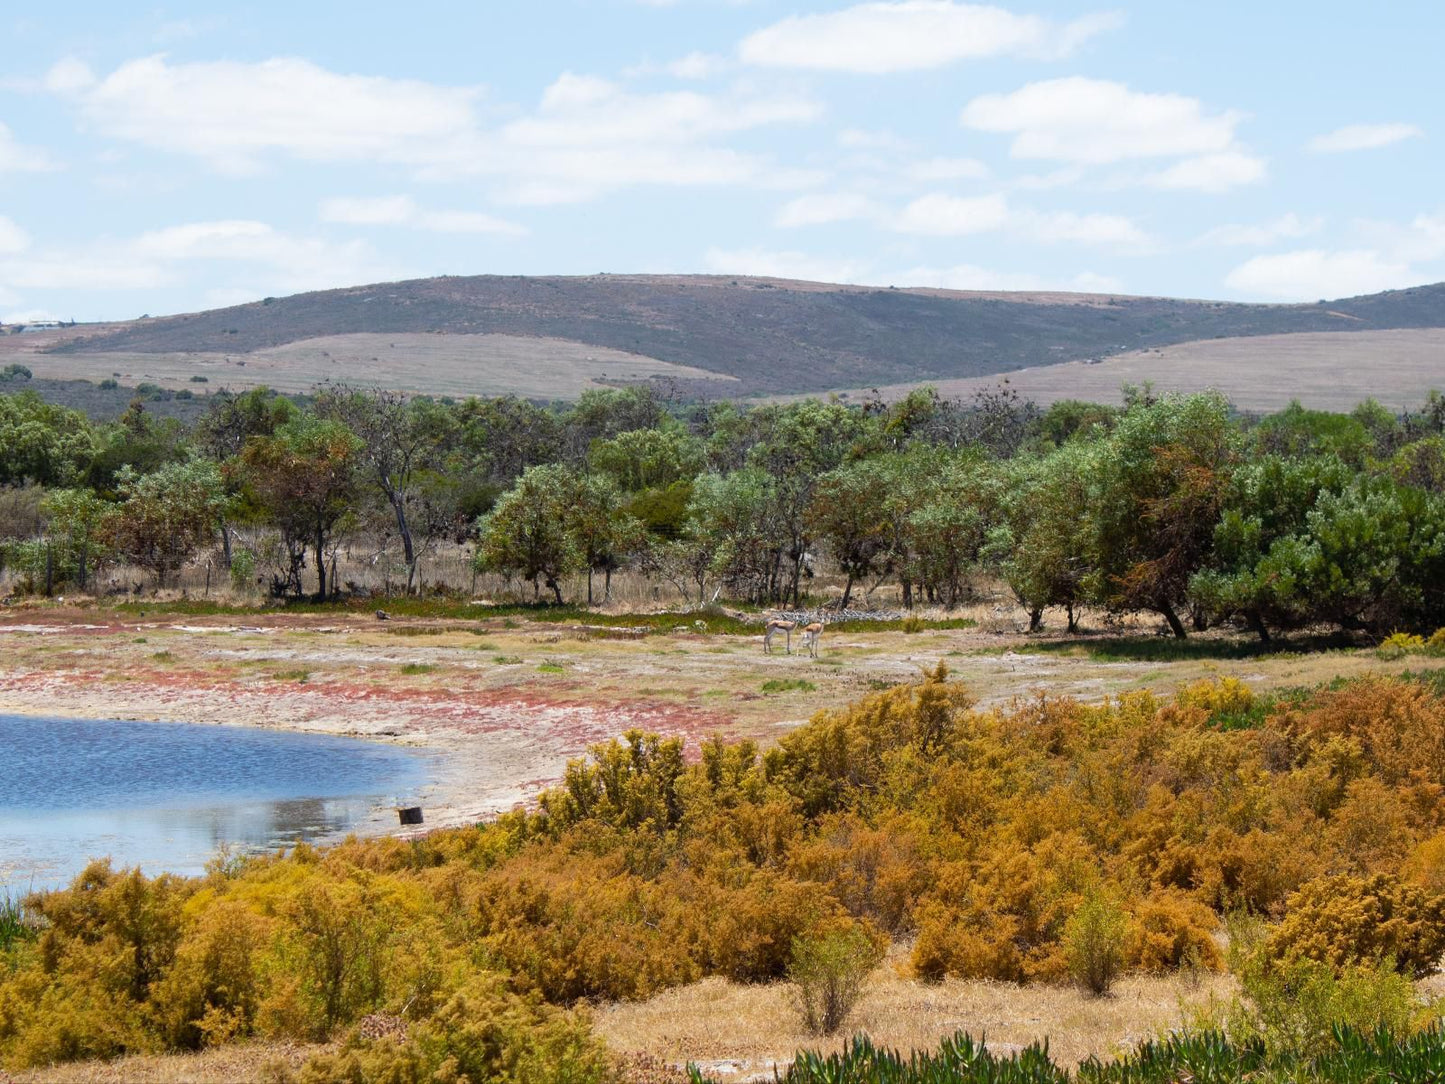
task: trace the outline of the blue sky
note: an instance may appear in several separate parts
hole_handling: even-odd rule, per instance
[[[1445,39],[1445,8],[1430,3],[1038,3],[1003,7],[923,0],[851,4],[813,0],[591,0],[450,4],[419,1],[401,5],[259,2],[148,9],[109,4],[7,5],[0,18],[0,321],[42,317],[89,320],[186,311],[311,289],[433,274],[750,273],[835,281],[974,289],[1070,289],[1266,301],[1315,300],[1445,279],[1438,43]]]

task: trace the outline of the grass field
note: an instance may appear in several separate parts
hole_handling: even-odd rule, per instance
[[[1193,392],[1218,389],[1239,409],[1264,412],[1281,409],[1295,399],[1312,408],[1345,412],[1370,397],[1395,410],[1417,407],[1430,390],[1444,387],[1445,328],[1304,333],[1204,340],[1121,354],[1092,363],[1076,361],[1006,373],[1012,388],[1044,406],[1062,399],[1118,403],[1123,385],[1151,382],[1158,391]],[[967,398],[998,381],[998,376],[933,382],[943,396]],[[885,399],[899,398],[916,385],[896,385],[878,389]],[[840,393],[854,400],[872,393],[869,389],[850,389]]]

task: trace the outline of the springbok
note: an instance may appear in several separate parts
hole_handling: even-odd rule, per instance
[[[803,646],[813,658],[817,658],[818,643],[825,624],[821,621],[808,624],[801,630],[802,642]]]
[[[771,654],[771,645],[773,637],[780,632],[785,634],[786,640],[785,652],[791,655],[791,633],[797,626],[797,621],[775,618],[767,620],[765,628],[764,647],[765,654]]]

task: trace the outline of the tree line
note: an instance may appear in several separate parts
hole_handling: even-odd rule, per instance
[[[122,561],[148,570],[159,588],[208,551],[238,583],[265,571],[273,595],[335,597],[337,553],[344,540],[366,539],[395,570],[399,591],[419,590],[419,560],[444,542],[472,544],[477,569],[506,575],[561,604],[565,577],[586,572],[588,604],[607,599],[614,572],[632,567],[700,602],[719,593],[746,603],[799,605],[822,561],[844,578],[843,603],[895,583],[905,605],[959,606],[984,582],[1004,582],[1038,629],[1048,608],[1061,608],[1071,630],[1082,606],[1157,613],[1175,635],[1234,621],[1263,637],[1314,624],[1374,632],[1445,624],[1445,400],[1433,392],[1421,409],[1398,415],[1369,401],[1347,415],[1291,407],[1263,417],[1240,416],[1218,394],[1162,395],[1131,387],[1119,408],[1066,400],[1043,411],[1001,384],[968,400],[948,400],[925,388],[892,403],[806,400],[790,404],[675,403],[647,386],[587,391],[573,405],[542,405],[513,397],[440,401],[342,385],[324,385],[302,405],[266,389],[219,395],[194,427],[152,416],[138,400],[116,422],[99,425],[26,391],[0,398],[0,560],[18,581],[36,590],[95,589],[98,574]],[[240,526],[264,542],[240,548]]]

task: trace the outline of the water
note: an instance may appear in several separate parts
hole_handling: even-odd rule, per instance
[[[351,738],[207,725],[50,719],[0,715],[0,893],[63,886],[94,857],[110,856],[117,867],[138,865],[147,872],[198,873],[220,849],[261,850],[324,837],[370,824],[395,823],[394,803],[413,799],[429,777],[429,757],[412,751]]]

